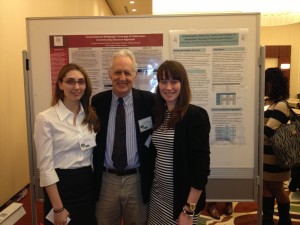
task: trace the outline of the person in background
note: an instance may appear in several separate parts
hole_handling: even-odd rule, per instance
[[[288,181],[290,178],[290,169],[281,168],[277,163],[273,150],[271,146],[270,137],[275,133],[277,128],[283,123],[287,123],[289,119],[289,109],[286,101],[289,96],[289,91],[288,80],[279,68],[268,68],[265,72],[265,95],[267,98],[265,102],[268,107],[264,113],[264,119],[265,123],[264,130],[264,148],[263,171],[263,225],[274,225],[273,217],[274,211],[274,201],[276,200],[278,207],[279,220],[278,225],[290,225],[292,224],[289,211],[290,209],[290,201],[289,196],[285,190],[284,185],[284,181]]]
[[[207,206],[207,211],[210,216],[215,219],[218,220],[220,219],[220,215],[218,211],[216,205],[217,207],[217,202],[209,202]],[[233,212],[233,206],[232,202],[225,202],[224,213],[225,215],[230,216]]]
[[[131,51],[124,49],[115,53],[112,57],[109,67],[109,76],[112,82],[112,90],[105,91],[97,94],[92,98],[92,104],[95,108],[101,124],[101,130],[97,135],[96,139],[97,145],[94,149],[94,163],[97,194],[96,214],[98,225],[115,225],[120,224],[122,218],[125,225],[133,224],[142,225],[147,223],[148,213],[148,205],[153,177],[155,153],[151,140],[152,126],[152,109],[154,105],[154,94],[147,91],[138,90],[133,87],[137,74],[137,66],[135,57]]]
[[[300,166],[294,166],[291,170],[291,179],[288,187],[291,192],[299,192],[300,190]]]
[[[34,129],[34,138],[37,156],[37,166],[40,172],[40,184],[44,189],[44,211],[45,217],[53,208],[55,225],[67,225],[67,217],[71,218],[69,225],[96,224],[94,192],[95,190],[92,172],[92,154],[95,143],[95,137],[99,127],[99,123],[96,114],[90,105],[91,87],[90,79],[84,69],[78,65],[74,64],[66,64],[59,72],[52,101],[52,107],[38,114],[36,117]],[[54,224],[45,219],[44,225]]]
[[[210,147],[209,143],[210,123],[206,110],[200,107],[190,104],[191,96],[191,92],[186,70],[181,63],[173,60],[167,60],[159,66],[157,73],[158,85],[156,95],[156,103],[154,109],[154,117],[155,119],[153,137],[153,143],[157,151],[157,155],[155,165],[154,180],[151,192],[149,216],[148,225],[166,224],[169,225],[175,224],[182,225],[188,225],[197,224],[198,217],[200,212],[205,206],[206,194],[205,189],[210,171]]]

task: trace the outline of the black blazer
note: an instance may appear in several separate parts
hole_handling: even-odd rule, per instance
[[[138,151],[139,160],[140,164],[141,182],[141,187],[144,204],[145,203],[149,202],[151,185],[152,185],[154,168],[155,158],[156,154],[152,142],[150,144],[149,149],[145,144],[147,140],[152,133],[152,129],[142,132],[140,132],[138,121],[142,119],[146,118],[150,116],[153,122],[152,113],[152,109],[154,105],[154,94],[150,92],[146,91],[138,90],[133,88],[132,90],[134,110],[134,115],[136,128],[136,132]],[[101,187],[103,166],[106,148],[107,130],[112,97],[112,90],[108,90],[97,94],[92,98],[92,105],[95,109],[100,121],[100,130],[97,134],[96,139],[97,146],[94,148],[93,157],[93,162],[96,186],[96,199],[98,200]]]
[[[198,213],[205,207],[206,195],[205,187],[207,183],[210,172],[210,147],[209,143],[210,123],[207,112],[202,108],[194,105],[190,105],[182,120],[175,125],[173,166],[174,172],[173,171],[174,181],[174,193],[173,218],[178,219],[179,215],[182,211],[182,208],[185,204],[189,194],[191,187],[203,191],[198,201],[195,212]]]

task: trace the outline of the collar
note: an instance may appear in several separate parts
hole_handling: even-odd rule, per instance
[[[63,100],[59,100],[59,102],[54,106],[60,120],[61,121],[65,120],[69,115],[73,115],[73,112],[72,112],[66,107],[62,101]],[[78,114],[79,115],[83,113],[84,113],[84,111],[81,102],[80,104],[80,110]]]
[[[123,96],[124,104],[126,105],[130,104],[129,103],[132,98],[132,90],[130,90],[130,91],[124,98]],[[115,105],[119,104],[118,103],[118,98],[119,98],[112,90],[112,103]]]

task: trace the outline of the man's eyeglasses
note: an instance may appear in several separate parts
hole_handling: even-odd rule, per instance
[[[73,86],[77,85],[75,84],[78,83],[78,85],[82,86],[86,84],[86,82],[84,78],[79,79],[76,81],[75,79],[71,78],[69,78],[69,79],[62,81],[68,85]]]

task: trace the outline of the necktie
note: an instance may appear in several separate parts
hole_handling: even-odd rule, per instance
[[[125,168],[127,164],[127,160],[126,141],[126,128],[125,115],[125,111],[123,103],[123,98],[119,98],[118,101],[118,105],[116,114],[115,127],[115,134],[113,150],[112,158],[114,167],[119,171],[124,171]]]

